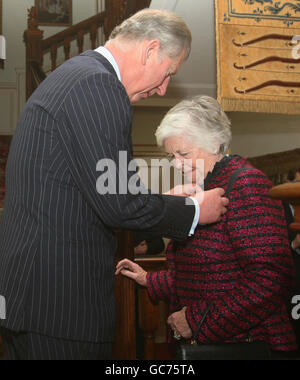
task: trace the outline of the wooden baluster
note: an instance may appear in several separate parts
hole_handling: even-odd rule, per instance
[[[156,359],[155,354],[156,345],[155,340],[155,334],[159,328],[160,318],[160,309],[158,304],[153,304],[149,297],[147,290],[143,288],[139,288],[138,294],[139,308],[139,324],[140,328],[143,332],[144,336],[144,358],[147,360],[152,360]],[[147,272],[155,272],[168,269],[167,261],[165,255],[164,257],[144,258],[136,258],[135,262],[143,268]]]
[[[115,284],[116,310],[116,316],[114,354],[114,360],[136,360],[136,329],[135,306],[135,282],[121,275],[116,277]],[[116,235],[118,239],[118,249],[116,255],[116,263],[125,258],[133,260],[134,252],[133,236],[132,232],[121,230],[123,231],[116,231]]]
[[[36,88],[36,84],[34,80],[32,69],[32,65],[33,61],[37,65],[41,67],[43,59],[43,54],[41,46],[43,38],[43,31],[38,29],[37,12],[35,7],[32,7],[28,12],[28,29],[24,33],[24,41],[26,45],[26,100],[30,97]]]
[[[94,24],[94,25],[91,26],[90,32],[91,46],[92,50],[95,50],[97,47],[97,40],[98,26]]]
[[[83,51],[84,41],[84,36],[85,32],[82,30],[77,33],[77,40],[79,53],[80,55]]]
[[[58,48],[56,44],[55,44],[53,45],[52,45],[50,50],[51,56],[51,61],[52,65],[51,66],[51,70],[54,71],[57,67],[56,62],[57,64],[57,50]]]
[[[64,46],[65,60],[69,60],[70,58],[71,43],[71,39],[70,37],[66,37],[64,40]]]
[[[159,306],[152,303],[149,297],[147,290],[141,287],[138,292],[139,308],[139,325],[144,335],[144,360],[155,360],[155,333],[159,327]]]

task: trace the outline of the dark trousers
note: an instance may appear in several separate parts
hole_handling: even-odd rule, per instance
[[[0,335],[2,338],[6,360],[24,360],[28,361],[41,360],[108,360],[112,359],[112,343],[99,343],[81,342],[65,340],[29,332],[16,333],[0,327]]]

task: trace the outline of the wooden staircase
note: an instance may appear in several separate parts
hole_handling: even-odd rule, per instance
[[[99,32],[103,35],[103,42],[108,39],[113,29],[123,21],[133,14],[142,9],[149,7],[151,0],[105,0],[105,11],[98,14],[66,29],[46,39],[43,38],[44,32],[39,29],[36,7],[32,7],[28,12],[28,28],[24,33],[24,40],[26,47],[26,98],[28,99],[44,78],[46,74],[43,69],[44,56],[50,52],[51,62],[51,71],[55,70],[59,64],[64,62],[57,63],[58,55],[58,49],[63,47],[64,53],[64,60],[70,59],[71,43],[77,40],[78,54],[82,54],[84,47],[84,39],[86,35],[90,35],[91,49],[96,49]]]

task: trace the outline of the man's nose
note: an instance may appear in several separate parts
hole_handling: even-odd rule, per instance
[[[157,91],[156,91],[159,96],[164,96],[166,94],[168,86],[170,82],[170,77],[166,78],[164,82],[157,88]]]

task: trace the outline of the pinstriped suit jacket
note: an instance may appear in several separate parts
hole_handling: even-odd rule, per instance
[[[143,229],[154,235],[158,234],[179,240],[187,237],[194,218],[195,208],[185,206],[185,199],[155,195],[99,195],[95,187],[100,174],[96,170],[97,162],[105,157],[118,163],[118,151],[127,151],[131,160],[132,143],[131,138],[132,109],[126,92],[108,61],[95,51],[89,51],[68,61],[50,75],[39,87],[29,100],[21,116],[11,147],[7,168],[7,190],[3,216],[0,226],[0,294],[6,298],[7,308],[7,319],[0,325],[15,331],[33,331],[57,337],[94,342],[113,341],[114,321],[114,254],[116,250],[116,240],[112,229],[121,228],[136,230]]]

